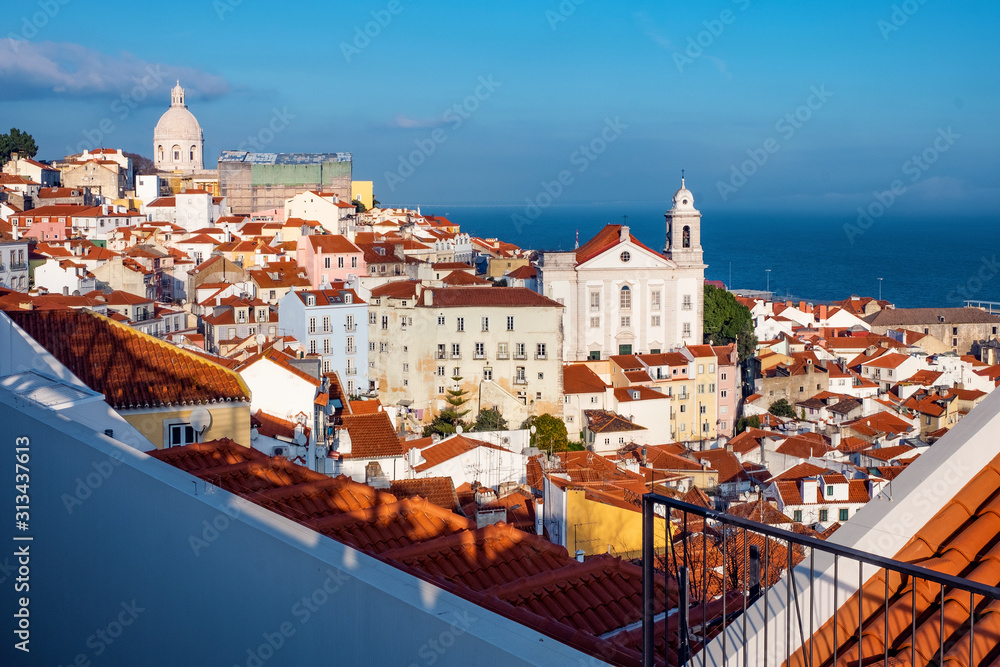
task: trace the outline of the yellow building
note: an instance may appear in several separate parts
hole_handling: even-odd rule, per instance
[[[238,373],[191,352],[90,311],[51,310],[47,311],[15,311],[8,313],[12,320],[92,390],[103,394],[107,403],[151,442],[156,449],[226,438],[250,447],[250,392]],[[145,443],[129,443],[141,449]]]
[[[628,559],[640,558],[642,550],[642,516],[641,497],[647,490],[643,475],[618,467],[607,458],[588,452],[562,452],[557,454],[561,464],[542,471],[542,482],[534,482],[543,486],[543,520],[551,541],[565,546],[572,555],[582,551],[585,556],[608,553]],[[666,549],[664,521],[655,521],[656,549],[661,553]],[[529,464],[529,479],[532,479],[532,466],[537,472],[541,464],[534,458]],[[593,479],[604,479],[602,484]]]
[[[358,200],[364,205],[366,209],[370,209],[374,207],[373,181],[352,181],[351,186],[351,201]]]

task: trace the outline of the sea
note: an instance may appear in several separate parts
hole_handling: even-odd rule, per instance
[[[953,217],[929,216],[923,217],[885,216],[858,227],[857,213],[848,216],[750,212],[740,213],[702,210],[702,245],[707,266],[706,279],[721,281],[732,290],[770,290],[777,299],[821,303],[844,299],[852,295],[880,297],[900,307],[959,307],[966,301],[1000,302],[1000,215]],[[662,250],[665,239],[664,205],[595,204],[554,206],[539,210],[534,220],[525,217],[525,206],[423,205],[422,214],[443,215],[472,235],[486,238],[494,237],[532,250],[572,250],[578,235],[581,245],[606,224],[627,224],[633,236],[655,250]]]

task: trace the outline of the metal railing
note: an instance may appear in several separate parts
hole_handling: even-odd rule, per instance
[[[990,633],[976,645],[977,616],[984,619],[1000,599],[1000,588],[888,558],[651,493],[642,496],[643,528],[642,568],[643,572],[642,664],[693,665],[723,664],[706,660],[705,649],[718,637],[725,665],[837,665],[849,651],[852,664],[886,665],[896,655],[917,665],[918,626],[937,620],[940,627],[934,664],[944,664],[946,651],[968,651],[965,664],[990,664],[997,639]],[[821,628],[814,615],[825,596],[813,594],[819,585],[832,592],[832,608],[825,622],[833,627],[832,656],[817,656],[816,634]],[[665,575],[677,582],[678,604],[660,618],[654,617],[654,578]],[[763,664],[748,648],[747,611],[762,597],[763,625],[753,623],[755,649],[763,646]],[[889,604],[909,605],[909,634],[902,628],[889,635]],[[783,608],[785,619],[769,618],[768,589],[784,583],[773,595],[785,595],[776,608]],[[657,625],[662,622],[666,646],[676,646],[677,661],[671,662],[671,652],[655,653]],[[840,615],[857,615],[858,629],[844,637],[838,637]],[[968,611],[967,620],[945,619],[945,602],[955,602]],[[873,655],[871,645],[864,642],[865,627],[881,634],[882,648]],[[663,547],[656,548],[655,521],[667,521]],[[933,593],[931,602],[921,593],[924,608],[918,610],[917,591],[919,580]],[[844,589],[854,586],[848,569],[856,564],[857,589],[838,600]],[[774,653],[783,638],[784,659],[769,660],[768,645]],[[742,571],[729,552],[733,543],[742,550]],[[832,568],[817,570],[816,555],[832,560]],[[701,563],[697,562],[697,545],[688,546],[692,534],[701,543]],[[701,613],[700,623],[692,627],[689,611]],[[727,648],[742,650],[740,660],[732,660]],[[700,529],[700,534],[689,532],[689,515]],[[714,603],[717,616],[709,617],[706,610]],[[677,614],[676,622],[666,623],[669,614]],[[874,600],[882,610],[881,619],[872,604]],[[710,551],[708,532],[722,537],[713,537]],[[726,646],[741,637],[742,645]],[[800,642],[791,650],[796,634]],[[856,602],[857,606],[847,609],[848,602]],[[758,544],[747,544],[756,537]]]

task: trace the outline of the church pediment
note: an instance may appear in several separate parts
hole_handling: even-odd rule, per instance
[[[617,243],[577,266],[577,270],[594,269],[613,269],[627,271],[632,271],[642,269],[652,269],[677,268],[676,263],[642,245],[630,240]]]

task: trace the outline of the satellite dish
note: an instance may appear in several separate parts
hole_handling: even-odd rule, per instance
[[[255,338],[256,342],[259,346],[262,346],[266,341],[266,336],[262,333],[258,333]]]
[[[202,433],[210,427],[212,423],[212,418],[210,413],[205,407],[199,407],[192,411],[190,418],[192,426],[198,434]]]
[[[462,434],[464,430],[462,426],[460,425],[456,427],[456,433],[460,435]]]
[[[308,440],[303,431],[297,431],[294,437],[294,442],[299,446],[304,446],[307,444]]]

